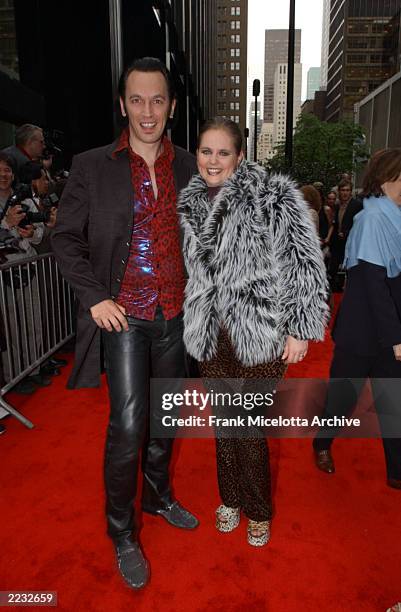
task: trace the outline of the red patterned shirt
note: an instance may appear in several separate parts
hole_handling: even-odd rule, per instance
[[[172,165],[174,157],[174,149],[170,141],[165,136],[162,141],[163,151],[154,164],[158,194],[155,200],[149,168],[143,158],[133,152],[129,144],[129,131],[125,130],[114,153],[128,148],[134,194],[133,209],[134,220],[129,255],[121,287],[116,301],[126,309],[127,315],[140,319],[154,320],[157,304],[161,305],[166,321],[178,315],[182,309],[185,283],[184,269],[180,245],[179,226],[176,205],[176,193]]]

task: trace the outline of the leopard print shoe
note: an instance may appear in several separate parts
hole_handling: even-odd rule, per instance
[[[249,520],[247,530],[247,540],[250,545],[259,547],[266,545],[270,539],[270,521],[266,521],[258,522],[253,520]]]
[[[221,532],[225,532],[225,533],[233,531],[239,524],[240,520],[240,508],[231,508],[224,505],[220,505],[216,511],[216,528]]]

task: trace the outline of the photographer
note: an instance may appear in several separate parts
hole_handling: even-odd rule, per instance
[[[43,223],[41,224],[42,230],[41,238],[38,242],[34,242],[36,252],[40,254],[51,252],[50,237],[51,231],[54,227],[56,222],[57,208],[51,204],[58,202],[58,197],[54,194],[48,196],[49,186],[49,179],[47,174],[41,163],[37,162],[29,162],[21,168],[20,175],[22,183],[29,185],[31,189],[31,194],[21,204],[28,205],[33,212],[42,213],[43,217]]]
[[[45,141],[43,131],[40,127],[32,124],[25,124],[17,128],[15,136],[15,145],[10,146],[3,150],[3,153],[7,155],[11,159],[16,177],[20,180],[19,174],[20,168],[30,160],[39,160],[43,153],[45,146]]]
[[[31,198],[27,198],[8,207],[2,219],[1,224],[2,227],[9,230],[13,236],[19,239],[19,246],[23,253],[15,253],[8,255],[8,261],[14,261],[22,258],[37,255],[33,245],[39,245],[43,239],[44,229],[43,223],[26,223],[27,212],[36,213],[38,212],[33,193]],[[0,210],[4,211],[13,193],[14,173],[12,159],[2,152],[0,154]],[[36,162],[29,162],[21,168],[21,175],[24,179],[28,179],[30,185],[33,181],[33,177],[40,178],[42,174],[40,170],[40,164]],[[39,169],[39,177],[36,169],[32,170],[32,165]],[[25,190],[24,196],[29,195]],[[29,169],[25,168],[30,165]]]

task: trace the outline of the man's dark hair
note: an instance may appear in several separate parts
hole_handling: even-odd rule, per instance
[[[352,192],[353,186],[352,182],[348,179],[341,179],[338,184],[338,190],[339,190],[345,187],[349,187],[351,190]]]
[[[0,151],[0,162],[4,163],[10,168],[14,175],[16,174],[15,163],[13,159],[6,153],[2,151]]]
[[[119,95],[123,101],[125,101],[126,85],[129,76],[133,71],[144,72],[160,72],[165,78],[168,90],[169,99],[171,103],[175,99],[176,95],[174,83],[170,73],[163,62],[161,62],[158,58],[150,57],[145,57],[135,60],[125,69],[120,78],[118,87]]]
[[[29,185],[34,180],[41,178],[43,168],[40,162],[33,161],[29,161],[21,167],[19,173],[19,178],[21,182]]]

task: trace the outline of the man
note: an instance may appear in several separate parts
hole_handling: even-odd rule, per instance
[[[43,153],[45,145],[44,137],[42,129],[35,125],[29,124],[25,124],[17,128],[15,140],[16,140],[16,144],[6,148],[4,152],[12,159],[17,178],[19,178],[19,170],[29,161],[36,161],[40,159]]]
[[[62,197],[52,241],[63,275],[73,287],[80,302],[77,329],[76,363],[69,383],[70,387],[95,386],[99,385],[101,341],[104,349],[111,408],[105,455],[105,479],[108,532],[115,545],[120,572],[131,587],[140,588],[148,581],[149,570],[138,543],[134,522],[133,504],[135,500],[139,457],[141,449],[143,477],[142,510],[162,516],[175,527],[194,529],[199,521],[172,498],[168,471],[172,448],[172,439],[147,439],[145,434],[149,412],[149,376],[179,378],[185,375],[181,309],[183,300],[184,278],[176,204],[177,192],[186,185],[196,169],[194,157],[171,143],[164,135],[166,123],[173,115],[176,102],[170,74],[158,59],[144,58],[135,61],[123,74],[119,86],[121,112],[128,120],[128,127],[114,144],[78,155],[74,160],[70,177]]]
[[[332,227],[327,238],[330,245],[330,251],[331,255],[328,273],[332,291],[341,291],[343,284],[337,277],[338,269],[343,263],[346,241],[353,224],[354,216],[363,209],[362,202],[352,198],[352,183],[347,179],[342,179],[339,183],[338,188],[339,206],[336,208]]]

